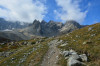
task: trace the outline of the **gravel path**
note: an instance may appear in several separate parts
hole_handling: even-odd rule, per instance
[[[56,47],[58,43],[57,44],[57,40],[54,40],[50,42],[49,45],[49,49],[45,56],[44,57],[43,61],[42,62],[41,66],[61,66],[57,64],[57,62],[59,58],[58,55],[59,57],[60,51],[57,47]]]

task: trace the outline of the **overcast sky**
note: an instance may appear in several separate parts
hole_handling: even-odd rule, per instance
[[[29,22],[33,22],[35,18],[36,19],[38,20],[42,21],[40,20],[45,20],[47,21],[52,20],[60,22],[64,22],[63,23],[69,20],[74,20],[80,23],[81,24],[92,24],[98,22],[100,22],[100,1],[98,0],[0,0],[0,17],[2,17],[6,19],[6,20],[13,21]]]

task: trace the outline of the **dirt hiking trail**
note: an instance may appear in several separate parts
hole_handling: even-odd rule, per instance
[[[59,40],[55,40],[51,41],[49,44],[48,42],[49,48],[49,49],[45,56],[44,56],[41,66],[61,66],[57,64],[59,57],[58,57],[60,53],[60,50],[56,47],[60,42],[57,41]]]

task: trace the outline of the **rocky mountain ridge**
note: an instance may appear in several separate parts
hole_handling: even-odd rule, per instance
[[[58,22],[52,21],[52,20],[48,22],[44,21],[44,20],[40,22],[41,21],[35,20],[34,20],[32,24],[30,24],[26,27],[22,29],[15,29],[11,31],[0,31],[0,36],[8,39],[15,40],[26,40],[31,39],[38,36],[43,37],[51,37],[60,35],[71,32],[71,31],[82,28],[83,26],[78,23],[77,22],[72,20],[71,21],[67,21],[64,25],[62,22]]]
[[[4,18],[0,18],[0,30],[8,30],[17,29],[21,29],[26,27],[30,24],[28,23],[23,22],[15,21],[17,22],[9,21],[5,20]]]
[[[28,27],[27,27],[24,29],[18,30],[21,32],[33,35],[43,36],[46,37],[50,37],[59,35],[64,33],[68,33],[76,29],[79,29],[83,27],[83,26],[78,23],[75,21],[68,21],[64,24],[60,22],[49,21],[48,23],[44,21],[44,20],[40,22],[36,20],[34,20],[33,24]]]

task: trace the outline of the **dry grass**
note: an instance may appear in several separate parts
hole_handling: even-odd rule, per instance
[[[41,41],[40,43],[32,45],[22,45],[22,46],[15,49],[15,48],[16,47],[11,46],[10,49],[11,50],[7,50],[5,51],[9,52],[13,50],[16,49],[14,50],[21,50],[19,51],[18,51],[8,57],[2,58],[0,60],[0,66],[8,66],[6,65],[13,66],[19,66],[17,65],[22,66],[28,66],[32,64],[33,66],[38,65],[40,64],[42,60],[44,55],[48,50],[48,43],[49,39],[47,40],[48,39],[44,39],[43,38],[44,42]],[[29,42],[38,41],[36,40],[26,40]],[[20,59],[24,59],[24,61],[20,63],[18,63],[22,60]],[[17,43],[21,43],[25,41],[20,41]],[[15,58],[13,61],[12,58]],[[33,50],[34,47],[35,50]],[[34,60],[34,64],[33,62]]]
[[[80,54],[84,53],[88,55],[88,60],[87,64],[90,66],[100,66],[100,23],[92,25],[82,28],[83,29],[80,29],[76,30],[71,33],[64,35],[58,38],[61,40],[65,41],[66,42],[67,40],[68,44],[69,45],[62,47],[59,45],[58,47],[63,50],[65,49],[66,50],[72,49],[76,51]],[[93,29],[89,31],[88,30],[89,27],[93,27]]]

